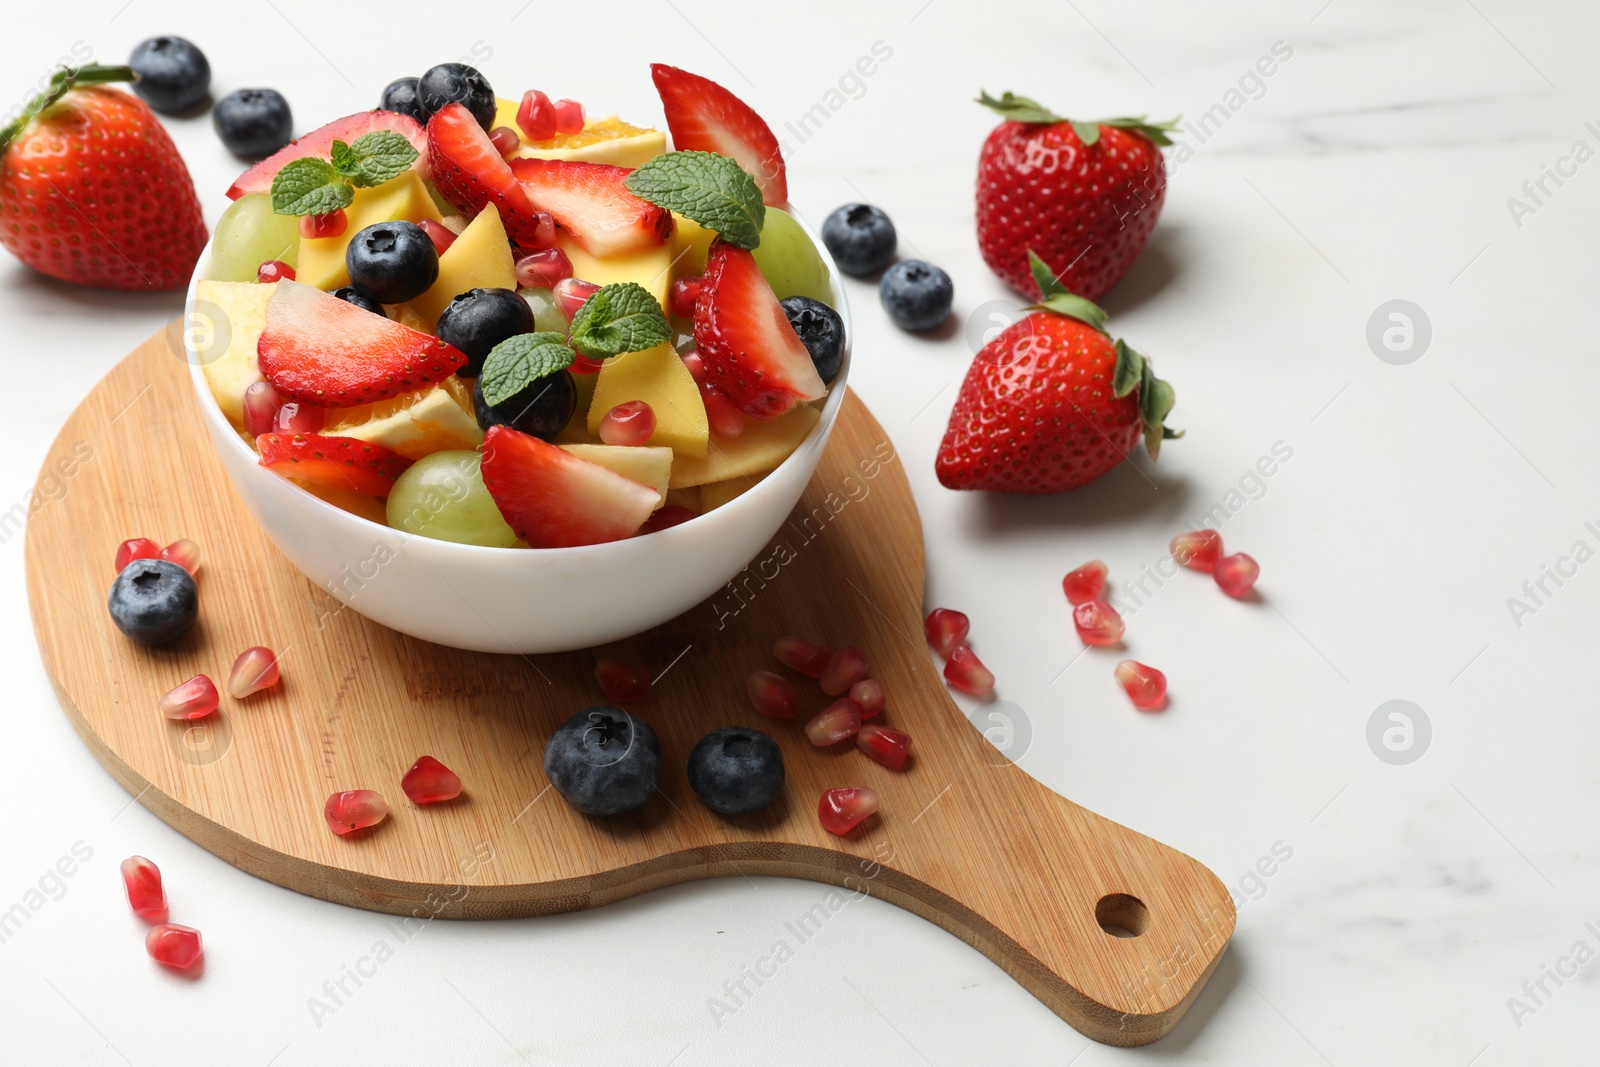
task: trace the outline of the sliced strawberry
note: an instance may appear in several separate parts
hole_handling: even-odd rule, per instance
[[[325,407],[349,407],[405,393],[445,379],[466,362],[465,355],[445,342],[339,299],[308,284],[283,279],[267,306],[265,325],[258,342],[258,363],[263,374],[282,398]]]
[[[266,433],[256,439],[260,465],[285,476],[323,488],[343,490],[376,497],[386,497],[398,478],[411,464],[411,460],[380,445],[351,438],[308,433],[300,434]]]
[[[767,206],[781,206],[788,202],[785,166],[778,141],[767,123],[739,98],[712,80],[659,62],[651,65],[652,75],[663,105],[675,150],[703,150],[730,156],[755,179]]]
[[[484,442],[481,470],[485,485],[505,519],[519,537],[534,547],[567,547],[603,543],[633,536],[652,512],[659,498],[657,491],[539,439],[499,424],[490,428]]]
[[[751,253],[717,239],[712,243],[695,310],[694,337],[709,383],[721,389],[744,413],[757,418],[771,418],[786,412],[797,403],[822,397],[827,391],[804,344],[800,340]]]
[[[226,192],[231,200],[249,193],[269,191],[274,177],[288,163],[307,156],[328,157],[332,141],[337,139],[349,144],[365,134],[380,130],[390,130],[406,137],[419,152],[419,158],[413,169],[420,169],[426,156],[426,136],[422,126],[408,115],[382,110],[374,110],[354,114],[335,120],[301,137],[245,171]]]
[[[546,211],[592,255],[602,258],[662,244],[673,233],[672,213],[632,194],[623,184],[631,169],[592,162],[518,158],[511,161],[510,168],[536,209]]]
[[[451,103],[434,113],[427,125],[428,164],[435,187],[448,202],[469,216],[474,216],[488,203],[495,203],[511,241],[528,250],[542,247],[536,239],[537,218],[527,196],[489,137],[468,110],[459,103]]]

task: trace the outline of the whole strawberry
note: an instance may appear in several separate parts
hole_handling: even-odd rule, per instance
[[[998,100],[983,92],[978,101],[1008,119],[991,131],[980,152],[977,185],[977,235],[981,253],[992,270],[1010,286],[1034,300],[1042,296],[1028,264],[1030,249],[1059,268],[1057,278],[1068,290],[1090,301],[1099,300],[1132,265],[1154,229],[1164,198],[1167,172],[1159,146],[1172,144],[1167,135],[1176,123],[1149,123],[1142,117],[1079,122],[1057,116],[1032,100],[1006,92]]]
[[[1162,440],[1181,436],[1163,425],[1176,399],[1170,385],[1155,376],[1150,362],[1120,340],[1113,341],[1104,330],[1106,314],[1093,303],[1066,291],[1041,259],[1030,255],[1036,282],[1045,297],[1034,313],[1003,331],[978,353],[963,383],[935,462],[940,482],[951,489],[1047,494],[1075,488],[1102,476],[1123,461],[1143,434],[1149,456],[1157,458]]]
[[[133,80],[132,68],[95,65],[58,71],[47,88],[11,123],[0,130],[0,242],[30,268],[70,283],[122,290],[170,290],[186,286],[207,237],[198,197],[188,170],[167,133],[143,100],[102,83]]]

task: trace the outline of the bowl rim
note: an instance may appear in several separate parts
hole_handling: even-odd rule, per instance
[[[807,462],[801,453],[814,452],[829,435],[843,405],[853,358],[853,328],[849,305],[837,264],[808,220],[788,202],[778,206],[799,224],[828,270],[830,294],[845,328],[841,368],[830,385],[817,422],[784,460],[766,473],[750,489],[716,509],[716,513],[734,513],[772,491],[776,476],[798,462]],[[457,549],[469,557],[492,552],[506,558],[569,559],[578,556],[621,552],[644,537],[663,537],[662,546],[686,535],[680,532],[711,516],[705,513],[666,529],[597,544],[551,548],[496,547],[454,542],[413,533],[351,513],[282,478],[314,512],[353,531],[381,530],[398,539],[403,549],[425,545],[428,550],[448,553]],[[199,303],[198,286],[209,269],[215,232],[204,245],[185,293],[183,355],[204,416],[223,432],[225,445],[265,476],[281,477],[259,467],[259,457],[221,411],[192,342],[195,331],[186,328]],[[214,447],[220,435],[211,434]]]

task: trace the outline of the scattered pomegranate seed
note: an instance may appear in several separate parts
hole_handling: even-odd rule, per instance
[[[600,288],[591,282],[569,277],[558,282],[553,287],[553,296],[564,317],[570,322],[586,301]]]
[[[120,868],[130,906],[136,916],[151,922],[162,923],[167,919],[168,909],[160,872],[154,863],[144,857],[135,855],[122,861]]]
[[[160,558],[179,565],[192,575],[196,574],[200,563],[200,548],[196,542],[186,538],[182,538],[161,549]]]
[[[202,954],[200,932],[190,927],[169,923],[162,923],[148,930],[146,938],[146,949],[150,957],[160,963],[178,969],[188,969],[198,962]]]
[[[283,402],[272,385],[264,380],[253,383],[246,388],[243,399],[243,416],[246,433],[253,439],[272,430],[276,420],[277,413]]]
[[[925,632],[929,643],[939,655],[948,659],[957,647],[965,643],[970,627],[969,619],[965,614],[951,609],[938,608],[930,612],[925,621]]]
[[[257,279],[259,283],[268,284],[283,280],[293,280],[297,277],[294,268],[279,260],[269,260],[258,266]]]
[[[824,668],[819,679],[824,692],[831,696],[837,696],[846,692],[857,682],[867,677],[870,667],[867,657],[853,646],[845,646],[834,652]]]
[[[556,224],[552,215],[548,212],[539,211],[534,214],[533,239],[536,247],[549,248],[555,244],[556,236]]]
[[[283,403],[275,416],[274,427],[275,432],[288,434],[317,433],[323,428],[326,420],[325,409],[294,401]]]
[[[869,787],[842,787],[828,790],[823,794],[819,803],[819,819],[824,829],[838,836],[845,836],[859,824],[879,810],[880,802],[877,792]]]
[[[686,507],[678,505],[666,505],[656,510],[641,527],[640,533],[650,533],[676,526],[697,517],[697,513]]]
[[[911,736],[903,732],[872,723],[862,724],[857,737],[857,747],[875,761],[892,770],[903,770],[909,756]]]
[[[202,674],[194,676],[163,695],[158,699],[158,708],[165,717],[176,720],[190,720],[203,718],[217,711],[220,701],[220,695],[212,680],[207,676]]]
[[[1066,574],[1062,581],[1063,590],[1069,602],[1076,605],[1101,598],[1108,572],[1107,566],[1099,560],[1094,560]]]
[[[583,106],[578,102],[566,99],[555,101],[554,107],[557,133],[563,135],[570,135],[581,133],[585,127],[585,118]]]
[[[603,657],[596,662],[594,674],[606,698],[614,703],[625,704],[642,702],[648,695],[652,682],[649,672],[640,667],[631,666],[610,658]]]
[[[848,699],[840,699],[833,702],[809,721],[805,727],[805,732],[813,744],[819,747],[835,744],[856,735],[862,726],[860,709]]]
[[[557,132],[557,118],[554,106],[546,94],[537,90],[529,90],[524,95],[516,114],[516,123],[523,133],[530,141],[539,142],[553,138]]]
[[[1163,672],[1133,660],[1123,660],[1115,667],[1115,676],[1126,692],[1134,706],[1139,710],[1152,711],[1160,710],[1166,705],[1167,679]]]
[[[733,439],[742,435],[747,425],[747,416],[719,389],[703,380],[698,383],[711,434],[722,439]]]
[[[880,683],[868,677],[851,686],[847,697],[860,709],[863,720],[871,719],[883,710],[885,703],[885,695]]]
[[[148,538],[135,538],[124,541],[120,544],[115,555],[115,565],[118,575],[133,561],[143,559],[156,559],[161,557],[161,547],[154,541]]]
[[[574,374],[585,375],[598,373],[604,363],[604,359],[592,359],[579,352],[574,352],[574,361],[568,369]]]
[[[237,657],[230,673],[227,689],[232,697],[240,699],[278,684],[280,680],[280,669],[274,653],[268,647],[254,646],[245,650]]]
[[[970,695],[981,698],[987,698],[994,692],[995,678],[968,645],[960,644],[953,649],[943,671],[946,681],[955,688]]]
[[[507,157],[521,145],[521,138],[517,131],[509,127],[499,126],[490,130],[488,136],[496,151],[501,157]]]
[[[1100,646],[1120,644],[1125,631],[1124,621],[1110,604],[1102,600],[1091,600],[1076,606],[1073,612],[1073,619],[1078,635],[1085,644]]]
[[[773,648],[773,655],[785,665],[811,678],[820,678],[832,655],[832,650],[826,645],[797,635],[785,635],[776,641]]]
[[[547,247],[529,253],[516,260],[515,272],[518,285],[523,288],[552,288],[559,282],[571,277],[573,273],[572,265],[566,254],[559,248]]]
[[[325,214],[299,216],[299,231],[302,237],[310,239],[336,237],[343,235],[348,226],[348,216],[342,208]]]
[[[402,789],[412,802],[422,805],[451,800],[459,796],[463,790],[460,777],[433,757],[424,754],[412,766],[402,778]]]
[[[757,670],[748,674],[746,683],[747,693],[755,710],[763,716],[775,719],[788,720],[795,718],[798,704],[798,695],[794,685],[787,679],[771,671]]]
[[[706,380],[706,370],[703,359],[695,349],[681,356],[685,366],[698,384]]]
[[[1173,538],[1169,547],[1174,560],[1183,566],[1204,572],[1212,572],[1222,551],[1222,538],[1218,531],[1208,528],[1197,531],[1185,532]]]
[[[324,812],[326,821],[335,834],[342,836],[381,823],[388,815],[388,807],[382,796],[375,791],[358,789],[333,793],[327,799]]]
[[[692,319],[695,313],[695,309],[701,286],[700,276],[679,277],[673,282],[669,292],[669,309],[674,316],[685,319]]]
[[[1241,552],[1217,559],[1213,573],[1214,579],[1223,592],[1236,599],[1243,598],[1249,594],[1259,577],[1260,569],[1258,563],[1249,555]]]
[[[631,400],[614,406],[605,413],[598,428],[598,435],[604,444],[619,446],[644,446],[656,430],[656,415],[648,402],[641,400]]]
[[[431,219],[425,219],[418,223],[430,239],[439,255],[443,255],[455,241],[458,235],[442,223]]]

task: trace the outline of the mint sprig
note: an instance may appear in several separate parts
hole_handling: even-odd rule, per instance
[[[541,379],[555,374],[571,366],[576,358],[573,350],[561,334],[553,332],[535,332],[512,336],[496,345],[485,358],[480,383],[485,403],[492,407],[511,399]]]
[[[657,156],[633,171],[623,182],[627,189],[639,198],[682,215],[719,234],[727,242],[743,249],[754,249],[759,243],[766,210],[754,178],[728,156],[702,151],[685,150]]]
[[[577,351],[590,358],[601,359],[629,352],[644,350],[671,341],[674,336],[663,310],[653,295],[637,283],[623,282],[604,286],[591,295],[574,316],[570,326],[570,342]]]
[[[273,179],[270,196],[275,213],[300,216],[324,214],[347,207],[352,202],[354,188],[380,185],[409,170],[420,154],[405,137],[392,131],[378,130],[364,135],[351,143],[335,139],[330,146],[330,160],[309,156],[287,163]]]
[[[1111,118],[1086,121],[1075,120],[1056,114],[1030,98],[1018,95],[1008,91],[996,98],[981,90],[977,101],[1008,120],[1031,124],[1044,124],[1069,123],[1085,147],[1098,143],[1101,126],[1130,130],[1143,134],[1159,146],[1170,146],[1172,142],[1168,134],[1177,129],[1177,118],[1167,122],[1149,122],[1146,116]]]

